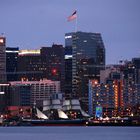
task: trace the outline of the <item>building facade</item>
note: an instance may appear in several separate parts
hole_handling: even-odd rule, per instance
[[[18,62],[18,80],[27,81],[38,81],[43,79],[47,79],[55,81],[60,81],[61,83],[61,89],[63,92],[64,86],[64,49],[62,45],[53,44],[52,47],[43,47],[39,50],[21,50],[19,51]]]
[[[16,100],[14,101],[18,103],[16,104],[24,105],[22,104],[27,104],[27,103],[31,105],[32,107],[35,104],[42,102],[44,101],[42,100],[50,99],[53,94],[60,93],[60,82],[58,81],[45,80],[42,80],[38,81],[20,81],[10,82],[13,92],[13,95],[11,96],[14,96],[15,93],[15,97],[13,97],[13,100]],[[29,97],[30,99],[30,104],[29,101]]]
[[[19,80],[24,81],[31,81],[35,80],[36,81],[44,78],[42,76],[43,73],[41,67],[42,65],[40,53],[40,50],[21,50],[19,51],[18,62],[18,80],[21,81]]]
[[[96,82],[93,80],[89,81],[89,93],[88,97],[89,101],[89,113],[91,114],[95,114],[95,108],[98,106],[104,107],[103,108],[104,113],[108,115],[108,116],[112,116],[116,115],[120,116],[131,114],[130,110],[140,104],[140,85],[138,82],[138,73],[139,69],[133,61],[128,61],[121,65],[111,65],[109,68],[109,66],[104,70],[101,71],[100,83],[99,84],[97,80]],[[138,66],[138,61],[137,64]]]
[[[10,89],[10,102],[9,106],[31,106],[31,86],[28,84],[15,84],[11,82]]]
[[[1,83],[0,86],[0,114],[4,113],[6,111],[6,107],[9,105],[10,101],[9,95],[10,91],[10,87],[8,83]]]
[[[18,58],[19,48],[13,48],[7,47],[6,50],[6,67],[7,81],[17,81],[18,79],[17,69],[18,67]]]
[[[0,36],[0,83],[5,82],[6,82],[6,51],[5,53],[6,49],[6,38],[2,36]]]
[[[83,104],[83,106],[87,106],[88,104],[88,99],[87,101],[88,93],[88,83],[89,79],[95,79],[99,80],[100,76],[100,70],[105,68],[105,48],[103,43],[102,38],[100,33],[91,33],[81,32],[77,32],[75,33],[66,33],[65,36],[65,76],[66,74],[65,84],[66,90],[65,88],[66,97],[73,98],[80,98]]]
[[[52,47],[42,47],[40,51],[41,51],[41,57],[42,65],[43,77],[54,81],[60,81],[61,83],[61,91],[64,91],[64,66],[65,68],[64,61],[64,47],[61,45],[53,44]]]

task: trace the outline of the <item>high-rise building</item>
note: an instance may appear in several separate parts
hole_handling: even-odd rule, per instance
[[[136,83],[136,77],[135,73],[136,75],[136,70],[134,64],[130,61],[129,61],[125,63],[123,67],[122,71],[124,75],[124,84],[127,85],[132,85]]]
[[[71,98],[72,94],[72,47],[70,46],[66,46],[65,49],[65,94],[66,98]]]
[[[64,89],[64,47],[61,45],[53,44],[52,47],[42,47],[40,51],[41,53],[41,57],[42,67],[41,67],[43,74],[43,78],[46,78],[50,80],[56,81],[60,81],[61,83],[61,91],[65,90]]]
[[[132,61],[127,61],[123,64],[122,69],[122,71],[124,75],[124,82],[127,86],[128,85],[140,84],[140,58],[133,58]]]
[[[6,47],[6,38],[2,36],[0,36],[0,83],[7,81],[6,80],[6,51],[5,53]]]
[[[119,114],[117,115],[126,115],[127,111],[131,110],[128,108],[132,108],[137,106],[140,102],[140,92],[139,94],[140,88],[140,84],[138,83],[139,79],[138,80],[139,63],[138,59],[134,59],[132,59],[133,61],[128,61],[122,65],[111,65],[107,67],[106,68],[106,69],[101,71],[100,83],[96,82],[93,81],[95,80],[91,80],[89,83],[89,112],[90,114],[94,114],[95,112],[95,108],[100,105],[101,106],[103,107],[103,110],[105,114],[111,115],[115,115],[118,111]],[[131,114],[129,111],[128,114]],[[135,60],[135,64],[134,61],[134,60]]]
[[[113,83],[105,84],[99,84],[98,81],[94,80],[89,80],[89,93],[88,97],[89,101],[89,106],[88,111],[89,109],[89,114],[91,115],[95,114],[96,110],[96,107],[101,106],[103,109],[103,116],[107,115],[111,116],[112,113],[111,112],[115,109],[115,105],[119,102],[116,101],[116,97],[115,93],[116,88],[114,84]]]
[[[133,58],[132,61],[133,65],[134,63],[135,73],[135,82],[136,84],[140,84],[140,57],[138,58]]]
[[[114,80],[113,83],[106,83],[108,84],[102,83],[100,84],[93,80],[90,80],[89,83],[89,114],[91,115],[95,114],[95,110],[97,106],[101,106],[103,109],[103,111],[104,115],[111,116],[115,113],[114,110],[118,110],[120,112],[119,114],[123,115],[121,110],[123,110],[134,107],[139,104],[140,104],[140,84],[127,85],[123,85],[122,80]]]
[[[18,58],[19,48],[13,48],[7,47],[6,50],[6,67],[7,81],[16,81],[18,79],[17,70],[18,63],[16,62],[18,62]]]
[[[74,97],[80,98],[85,108],[86,106],[87,108],[88,102],[87,98],[88,96],[88,83],[89,79],[95,79],[99,80],[100,78],[100,70],[104,69],[105,65],[105,48],[103,43],[102,38],[100,33],[93,33],[79,32],[75,32],[77,33],[71,32],[73,33],[66,33],[65,36],[65,76],[66,74],[65,81],[65,89],[66,97],[71,98],[76,98]]]
[[[123,90],[123,95],[124,105],[125,109],[127,107],[133,107],[139,104],[140,104],[140,84],[134,84],[132,85],[124,85]]]
[[[21,50],[19,51],[18,62],[18,80],[26,81],[30,81],[43,79],[42,74],[42,70],[41,68],[42,64],[40,54],[40,50]]]
[[[33,80],[37,81],[43,79],[47,79],[55,81],[60,81],[61,83],[61,89],[63,92],[64,86],[64,47],[61,45],[53,44],[52,47],[43,47],[39,50],[21,50],[19,51],[18,62],[18,80],[29,81],[33,81]]]

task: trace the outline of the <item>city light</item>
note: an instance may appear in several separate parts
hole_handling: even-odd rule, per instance
[[[0,96],[1,95],[5,94],[5,92],[0,92]]]
[[[19,53],[19,55],[25,55],[36,54],[40,54],[40,50],[20,50]]]
[[[73,37],[71,36],[65,36],[65,39],[69,39]]]
[[[57,69],[53,68],[55,69],[52,69],[52,74],[55,75],[57,74]]]
[[[4,40],[2,39],[0,39],[0,43],[4,43]]]

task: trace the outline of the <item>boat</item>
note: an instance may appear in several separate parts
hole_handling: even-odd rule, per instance
[[[72,118],[69,113],[73,111],[75,111],[75,113],[80,111],[80,114],[84,114],[86,116],[87,114],[81,110],[80,104],[77,100],[67,101],[69,100],[63,101],[63,102],[58,99],[51,100],[49,99],[44,101],[43,102],[43,108],[42,110],[38,108],[34,103],[34,105],[32,109],[32,117],[30,118],[17,118],[17,117],[11,120],[6,120],[4,124],[6,126],[86,126],[87,124],[87,119],[86,119],[81,115],[82,117],[77,118]]]
[[[75,119],[73,120],[69,119],[67,115],[61,110],[59,109],[54,111],[57,111],[59,116],[59,119],[49,119],[49,117],[47,116],[37,108],[36,109],[36,113],[37,119],[22,119],[21,123],[20,121],[20,126],[86,126],[87,122],[85,119]]]
[[[20,126],[86,126],[86,122],[87,124],[86,120],[81,119],[69,120],[44,120],[34,119],[36,120],[32,119],[23,119],[21,123],[20,122]]]
[[[52,99],[54,100],[48,99],[43,101],[43,110],[39,110],[38,108],[34,106],[33,111],[33,115],[32,119],[22,119],[21,125],[38,126],[85,126],[87,123],[87,119],[84,119],[83,117],[77,118],[72,118],[69,116],[67,114],[70,114],[68,112],[70,112],[74,110],[77,111],[77,110],[81,112],[82,116],[84,115],[85,118],[86,115],[86,117],[89,115],[82,110],[81,109],[80,104],[78,100],[74,100],[70,101],[71,100],[66,100],[62,102],[58,99]]]

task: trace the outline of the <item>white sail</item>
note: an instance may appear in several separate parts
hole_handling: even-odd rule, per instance
[[[78,99],[72,99],[71,102],[72,105],[79,105],[80,107],[80,103]]]
[[[50,110],[51,108],[51,102],[49,98],[48,100],[44,100],[43,103],[43,111]]]
[[[66,100],[64,101],[63,102],[63,110],[70,110],[71,108],[71,104],[70,100]]]
[[[76,110],[81,110],[81,108],[79,100],[75,99],[72,99],[71,102],[71,109]]]
[[[50,106],[51,104],[51,103],[50,99],[47,99],[43,101],[43,106]]]
[[[36,109],[37,113],[37,117],[41,119],[48,119],[48,117],[37,108]]]
[[[62,110],[58,109],[58,114],[59,118],[68,119],[68,117]]]
[[[90,117],[85,111],[81,109],[81,112],[84,117]]]
[[[51,109],[51,107],[49,106],[43,106],[43,111],[46,111]]]
[[[62,105],[59,99],[56,99],[52,100],[52,109],[62,109]]]

